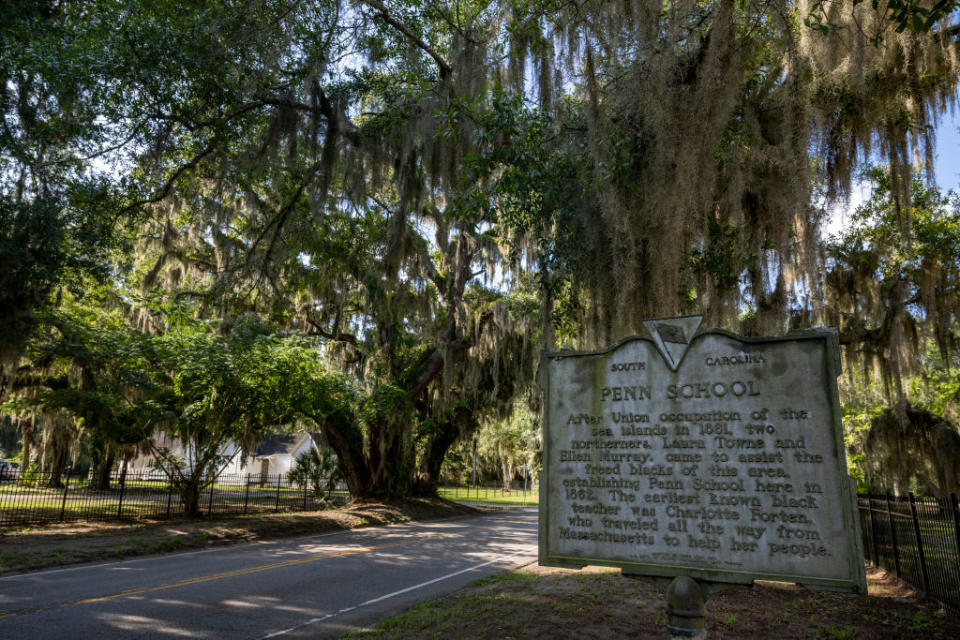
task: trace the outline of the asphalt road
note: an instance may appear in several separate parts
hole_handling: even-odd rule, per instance
[[[536,560],[536,507],[459,519],[378,527],[270,542],[167,555],[0,578],[0,638],[94,638],[215,638],[244,639],[333,637],[363,627],[425,599],[452,592],[485,575]]]

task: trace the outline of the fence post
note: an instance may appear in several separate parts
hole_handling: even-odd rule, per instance
[[[65,508],[70,481],[71,469],[67,469],[66,474],[66,479],[64,485],[64,489],[62,498],[61,509],[59,517],[59,521],[63,522],[65,515]]]
[[[173,487],[173,483],[172,478],[168,478],[168,498],[166,512],[166,519],[170,518],[172,499]]]
[[[873,559],[873,563],[875,567],[880,567],[879,563],[876,528],[872,498],[873,494],[868,492],[867,496],[868,504],[868,508],[870,516],[871,536],[871,544]]]
[[[281,489],[280,484],[281,478],[278,474],[276,485],[277,488],[276,493],[275,508],[275,512],[279,512],[280,491]]]
[[[888,491],[886,494],[886,503],[889,526],[890,526],[893,549],[894,553],[895,567],[896,576],[900,579],[901,575],[898,546],[896,532],[890,504],[890,499],[891,495]]]
[[[126,470],[125,465],[119,478],[120,492],[118,503],[117,519],[121,521],[122,517],[123,501],[125,490]]]
[[[250,481],[250,477],[247,473],[245,484],[244,502],[243,513],[245,514],[247,513],[249,492]]]
[[[926,594],[930,593],[928,570],[927,568],[920,530],[915,502],[915,495],[911,492],[908,494],[918,554],[921,567],[921,571],[923,583],[923,587]]]
[[[213,496],[216,479],[214,479],[210,486],[210,492],[208,500],[208,518],[212,512],[212,508]]]

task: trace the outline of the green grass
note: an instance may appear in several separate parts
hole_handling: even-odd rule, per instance
[[[499,634],[508,637],[523,632],[524,618],[517,613],[524,606],[514,598],[509,596],[508,592],[518,589],[522,590],[536,582],[536,576],[507,571],[474,581],[469,588],[493,587],[491,591],[466,598],[457,597],[436,599],[415,605],[410,609],[381,621],[372,633],[349,634],[344,638],[388,637],[392,636],[445,639],[459,636],[465,628],[481,628],[492,623],[485,616],[485,611],[510,612],[498,616],[495,623]]]
[[[668,623],[665,598],[642,581],[627,580],[615,572],[562,572],[558,570],[516,570],[486,577],[453,594],[426,602],[378,623],[375,628],[357,631],[342,637],[351,640],[421,640],[425,638],[469,637],[474,640],[502,640],[506,638],[560,637],[633,637],[638,629],[663,634]],[[707,605],[709,637],[773,637],[827,640],[903,640],[907,638],[956,639],[957,619],[929,604],[908,602],[900,598],[811,591],[777,583],[755,585],[749,594],[739,589],[715,595]],[[641,630],[642,638],[654,636]]]
[[[486,488],[472,488],[443,486],[438,489],[439,497],[449,500],[463,502],[476,502],[512,505],[537,505],[539,496],[537,490],[524,492],[520,490],[505,492],[498,489]]]
[[[737,625],[738,621],[736,615],[731,613],[731,614],[726,615],[719,618],[720,623],[729,628],[734,629]]]

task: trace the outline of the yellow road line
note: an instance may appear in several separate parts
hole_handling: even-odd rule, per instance
[[[0,619],[48,610],[94,603],[186,586],[286,567],[301,565],[313,562],[413,544],[462,535],[462,531],[455,533],[445,533],[407,541],[350,549],[342,551],[253,567],[187,579],[168,584],[127,590],[114,594],[59,603],[38,607],[28,608],[7,612],[0,612]]]

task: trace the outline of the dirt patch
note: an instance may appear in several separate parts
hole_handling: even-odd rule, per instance
[[[0,532],[0,575],[17,573],[94,561],[99,561],[213,546],[282,538],[367,526],[477,514],[482,509],[434,499],[410,499],[389,503],[370,502],[358,503],[336,510],[244,516],[240,517],[129,523],[70,523]]]
[[[872,640],[910,638],[956,638],[960,628],[960,618],[953,615],[934,602],[922,599],[910,588],[882,570],[868,568],[868,596],[827,592],[816,592],[791,583],[762,582],[749,590],[719,594],[707,602],[712,618],[711,628],[726,637],[763,639],[777,636],[789,638],[868,638]]]
[[[616,570],[593,568],[576,571],[531,566],[482,580],[451,596],[428,602],[380,623],[377,628],[348,636],[354,638],[374,638],[406,639],[459,637],[481,640],[531,638],[626,638],[646,640],[668,639],[665,594],[651,583],[623,578]],[[933,603],[918,599],[914,592],[880,570],[868,570],[869,596],[816,592],[794,584],[761,582],[749,589],[737,589],[714,595],[707,603],[709,639],[841,639],[898,640],[906,638],[940,638],[947,640],[960,636],[960,619]]]

